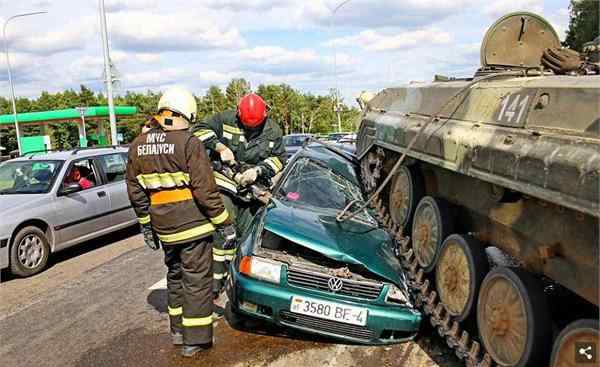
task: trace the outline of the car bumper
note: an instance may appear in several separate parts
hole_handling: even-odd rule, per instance
[[[416,311],[398,306],[389,306],[355,302],[350,302],[332,297],[325,297],[297,289],[293,289],[253,279],[232,271],[228,282],[227,291],[233,310],[240,314],[262,319],[276,324],[307,332],[340,339],[354,343],[373,345],[383,345],[403,342],[414,338],[420,326],[421,315]],[[367,326],[358,326],[292,313],[290,309],[291,300],[293,296],[303,296],[318,300],[349,305],[368,309]]]
[[[0,269],[8,268],[9,264],[9,248],[8,244],[9,242],[9,238],[0,238]]]

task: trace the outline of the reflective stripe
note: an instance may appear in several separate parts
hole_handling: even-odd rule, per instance
[[[216,134],[211,130],[206,130],[202,129],[204,130],[199,130],[196,132],[194,132],[194,135],[203,142],[213,137],[216,137]]]
[[[169,305],[168,308],[168,314],[171,316],[178,316],[182,315],[183,311],[183,309],[181,306],[176,308],[171,308]]]
[[[223,137],[229,140],[232,140],[233,139],[233,135],[227,132],[223,132]]]
[[[272,141],[270,141],[269,144],[269,148],[274,148],[275,143]]]
[[[229,250],[213,248],[213,254],[220,255],[235,255],[237,249],[229,249]]]
[[[218,186],[219,186],[234,193],[237,193],[237,186],[235,182],[231,180],[227,177],[218,172],[213,172],[214,174],[215,180]]]
[[[217,255],[213,254],[213,261],[219,262],[223,262],[226,261],[226,257],[221,255]]]
[[[140,224],[142,224],[142,225],[150,223],[151,221],[150,215],[145,215],[147,216],[139,217],[138,219]]]
[[[229,214],[226,208],[221,214],[216,217],[210,219],[213,224],[217,225],[221,224],[226,221],[229,217]]]
[[[178,242],[194,238],[203,235],[208,234],[214,231],[214,226],[210,223],[208,223],[203,225],[180,232],[174,234],[162,235],[159,234],[158,236],[160,240],[166,243]]]
[[[183,189],[165,190],[151,193],[151,205],[160,205],[191,200],[193,200],[192,190],[185,188]]]
[[[279,159],[280,158],[275,157],[271,157],[269,158],[268,158],[264,161],[268,166],[272,168],[275,173],[279,173],[282,170],[283,166],[283,165]]]
[[[211,316],[198,318],[189,318],[183,317],[182,320],[182,325],[185,327],[190,327],[207,326],[212,324],[213,320],[212,314]]]
[[[238,135],[243,135],[244,133],[242,130],[236,127],[230,125],[224,124],[223,125],[223,130],[230,133]]]
[[[136,177],[141,186],[146,189],[174,188],[175,187],[188,185],[190,181],[190,178],[189,174],[182,172],[175,172],[173,173],[165,173],[143,174]]]
[[[237,252],[237,249],[233,249],[227,250],[213,248],[213,260],[218,262],[231,261],[233,260]]]
[[[225,274],[223,273],[213,273],[213,279],[218,280],[220,280],[224,278]]]

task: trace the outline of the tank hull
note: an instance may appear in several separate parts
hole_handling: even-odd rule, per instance
[[[465,232],[471,232],[483,242],[500,248],[530,272],[546,276],[597,306],[599,297],[598,270],[599,247],[598,242],[600,148],[600,77],[551,77],[504,78],[475,85],[465,91],[466,82],[431,83],[385,90],[372,100],[361,124],[357,148],[358,157],[363,157],[376,146],[388,152],[384,165],[388,170],[400,153],[406,152],[412,163],[418,164],[425,178],[427,195],[442,197],[459,208],[459,224]],[[410,151],[406,147],[423,126],[435,115],[436,119],[425,128]],[[444,104],[461,90],[463,94],[444,108]]]

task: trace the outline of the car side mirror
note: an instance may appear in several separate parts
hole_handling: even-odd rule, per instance
[[[81,186],[77,183],[68,183],[70,184],[65,184],[61,190],[60,189],[59,195],[63,196],[71,194],[78,192],[82,190]]]

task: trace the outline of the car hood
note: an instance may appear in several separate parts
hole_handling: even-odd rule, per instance
[[[14,194],[6,194],[4,195],[0,195],[0,213],[5,217],[12,217],[14,213],[30,208],[40,207],[42,201],[44,201],[48,196],[41,194],[28,194],[24,195]]]
[[[319,253],[334,260],[350,264],[362,265],[371,272],[397,285],[405,286],[404,278],[401,265],[394,254],[391,237],[384,231],[369,224],[351,220],[339,223],[335,220],[336,211],[304,207],[274,199],[267,210],[265,217],[264,228],[280,236]]]

